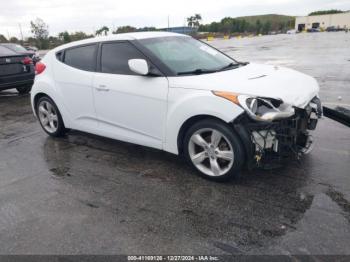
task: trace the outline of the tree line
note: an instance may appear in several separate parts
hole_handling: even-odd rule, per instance
[[[267,15],[244,17],[235,18],[229,17],[225,17],[218,22],[214,22],[207,24],[201,24],[202,18],[201,14],[196,14],[187,18],[187,26],[195,28],[198,32],[232,34],[250,33],[259,34],[268,34],[274,31],[277,32],[284,32],[295,27],[295,17],[278,15]],[[95,31],[94,34],[90,34],[80,31],[70,33],[67,31],[61,32],[56,36],[49,36],[49,27],[42,19],[38,18],[35,20],[30,22],[30,26],[33,36],[29,37],[24,41],[20,40],[15,37],[10,37],[7,39],[4,35],[0,34],[0,43],[9,42],[36,46],[40,49],[50,49],[63,44],[96,36],[106,35],[110,33],[114,34],[131,32],[150,31],[154,31],[161,30],[154,27],[147,27],[137,28],[129,25],[121,26],[114,30],[110,30],[109,26],[103,26]],[[309,14],[310,15],[316,15],[342,13],[345,11],[331,9],[333,10],[316,11]]]
[[[50,49],[60,45],[75,41],[91,38],[95,36],[101,36],[106,35],[110,32],[110,28],[106,26],[103,26],[95,31],[94,34],[87,34],[81,31],[73,32],[71,33],[67,31],[61,32],[56,36],[49,36],[49,27],[42,19],[38,18],[35,20],[30,22],[31,34],[32,32],[33,36],[27,38],[23,41],[15,37],[10,37],[8,40],[4,35],[0,34],[0,43],[15,43],[28,45],[37,47],[40,49]],[[154,27],[146,27],[138,28],[130,26],[122,26],[112,31],[112,34],[132,32],[145,31],[155,31],[158,30]]]
[[[316,11],[309,13],[309,16],[324,15],[329,14],[333,14],[344,13],[344,11],[335,9],[332,9],[328,10]]]
[[[226,34],[243,33],[267,34],[273,31],[278,32],[285,32],[290,29],[294,28],[295,22],[294,18],[279,19],[275,19],[272,15],[271,18],[262,16],[263,20],[259,19],[260,18],[254,19],[249,18],[245,19],[244,17],[240,18],[235,18],[227,17],[223,18],[220,22],[213,22],[209,24],[201,24],[198,29],[199,32],[222,33]]]

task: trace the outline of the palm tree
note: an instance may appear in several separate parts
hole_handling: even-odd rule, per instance
[[[198,27],[200,24],[200,20],[201,22],[202,18],[200,14],[195,14],[194,19],[194,26]]]
[[[187,22],[189,27],[199,27],[200,23],[200,22],[202,19],[201,15],[200,14],[196,14],[193,16],[191,16],[187,18]]]
[[[187,18],[187,22],[189,27],[193,27],[194,23],[194,18],[195,17],[191,16]]]
[[[110,29],[106,26],[101,27],[100,29],[96,30],[95,34],[98,36],[102,35],[104,32],[104,35],[108,35],[107,34],[109,30]]]
[[[104,35],[108,35],[106,34],[109,32],[109,28],[107,26],[103,26],[101,29],[102,32],[104,32]]]

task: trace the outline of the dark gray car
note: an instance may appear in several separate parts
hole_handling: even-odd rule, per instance
[[[16,53],[21,55],[25,55],[29,57],[33,60],[33,63],[35,66],[36,62],[40,61],[40,58],[36,51],[31,49],[27,49],[24,47],[18,44],[12,43],[0,43],[0,47],[1,46],[5,47]]]
[[[35,71],[33,61],[28,55],[24,54],[19,54],[1,45],[0,46],[0,91],[8,89],[16,88],[19,93],[29,93],[33,84],[35,75]]]

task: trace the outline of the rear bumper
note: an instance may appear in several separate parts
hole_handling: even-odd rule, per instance
[[[32,85],[34,82],[35,74],[35,70],[33,65],[29,65],[28,68],[28,72],[26,73],[10,75],[0,76],[0,90],[10,89],[13,88],[25,85]]]
[[[13,88],[25,85],[31,85],[34,83],[34,79],[35,75],[34,72],[31,72],[31,73],[19,75],[9,76],[4,76],[0,77],[0,90],[10,89]]]
[[[34,82],[33,78],[32,80],[27,80],[19,81],[8,83],[2,85],[1,83],[0,85],[0,91],[3,90],[10,89],[26,85],[32,85]]]

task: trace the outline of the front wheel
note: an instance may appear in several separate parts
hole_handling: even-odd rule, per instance
[[[184,141],[184,152],[187,159],[200,173],[204,177],[211,180],[220,181],[225,181],[237,176],[244,162],[244,151],[239,138],[229,126],[221,121],[209,119],[198,122],[191,127],[186,133]]]

